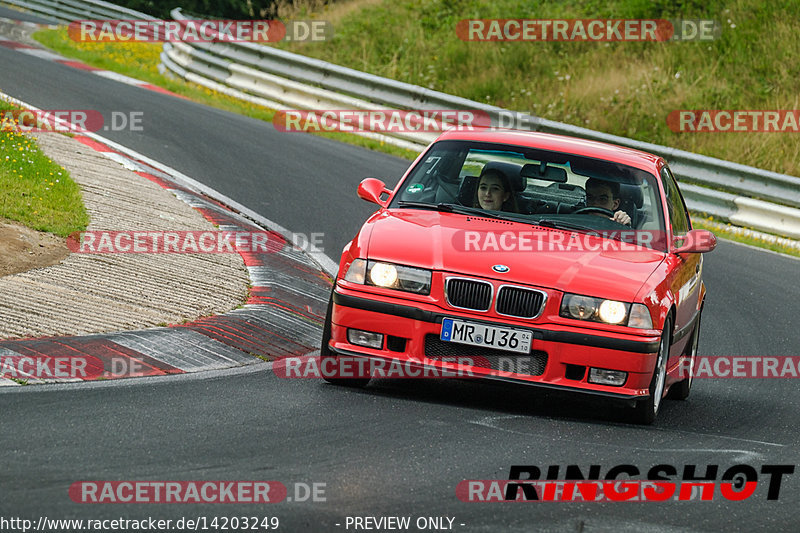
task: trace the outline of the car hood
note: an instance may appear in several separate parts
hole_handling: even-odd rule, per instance
[[[643,284],[666,256],[663,252],[631,245],[619,250],[619,241],[613,241],[590,235],[546,228],[501,220],[415,209],[398,209],[380,211],[366,223],[371,229],[368,246],[368,258],[447,272],[500,280],[631,302]],[[493,265],[503,265],[509,269],[505,274],[492,271]],[[530,243],[519,241],[519,235],[532,235]],[[617,245],[614,249],[603,249],[604,242]],[[502,241],[504,232],[507,236],[504,247]]]

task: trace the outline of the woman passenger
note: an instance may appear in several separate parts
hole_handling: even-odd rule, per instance
[[[473,207],[479,207],[486,210],[518,212],[518,207],[516,202],[516,198],[512,191],[508,177],[503,173],[495,169],[490,169],[481,174],[474,198]]]

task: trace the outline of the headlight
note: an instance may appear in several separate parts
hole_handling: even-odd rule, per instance
[[[430,294],[431,284],[431,271],[412,267],[377,261],[357,259],[350,265],[344,279],[351,282],[412,292],[425,295]]]
[[[593,318],[597,310],[597,306],[596,299],[590,297],[575,295],[570,295],[566,307],[570,317],[585,320],[589,320]]]
[[[369,272],[369,280],[375,285],[386,288],[396,288],[398,281],[398,272],[396,267],[391,264],[378,262],[371,265]]]
[[[625,320],[628,310],[626,304],[616,301],[608,300],[604,300],[601,304],[598,311],[598,315],[602,321],[611,324],[620,324]]]
[[[613,300],[610,300],[575,294],[565,294],[562,300],[560,312],[560,316],[567,318],[592,321],[610,324],[622,324],[627,321],[630,304]]]

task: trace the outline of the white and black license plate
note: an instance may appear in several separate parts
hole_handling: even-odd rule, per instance
[[[452,319],[443,318],[440,340],[444,341],[522,353],[529,353],[532,339],[532,332],[514,329]]]

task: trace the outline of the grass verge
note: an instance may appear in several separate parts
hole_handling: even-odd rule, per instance
[[[15,130],[6,121],[6,126],[0,130],[0,217],[18,222],[38,231],[50,232],[61,237],[67,237],[72,232],[85,230],[89,220],[83,202],[79,186],[71,179],[66,169],[52,161],[40,151],[34,139]],[[0,100],[0,114],[16,108],[7,102]]]

